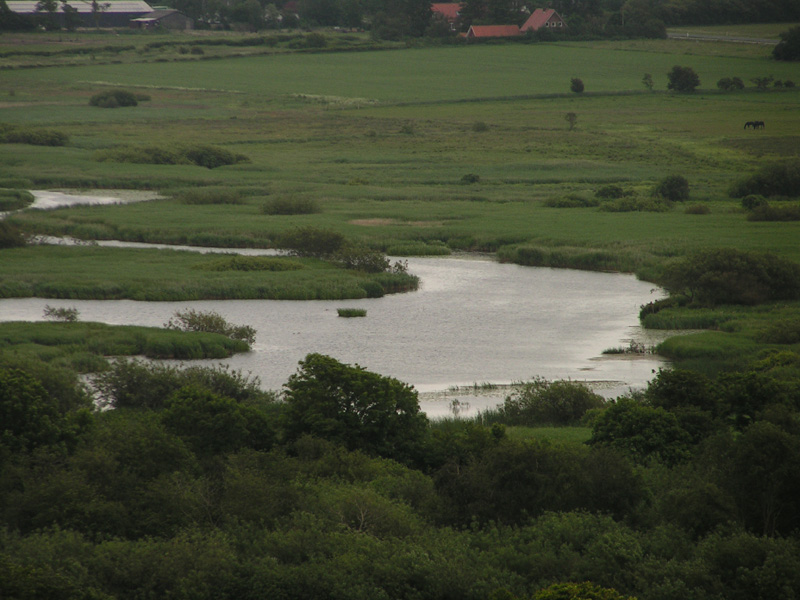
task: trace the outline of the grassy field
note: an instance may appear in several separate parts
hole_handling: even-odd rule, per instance
[[[518,246],[559,254],[561,266],[632,271],[652,281],[666,261],[698,249],[721,247],[773,252],[800,262],[798,222],[752,222],[727,192],[733,183],[764,165],[800,158],[800,87],[756,90],[751,79],[767,75],[800,84],[800,65],[771,60],[769,46],[670,40],[467,45],[401,49],[396,46],[361,52],[305,52],[301,35],[271,42],[252,36],[155,36],[78,34],[66,41],[47,34],[0,39],[0,53],[18,65],[76,59],[76,66],[0,69],[0,120],[7,124],[53,129],[69,135],[68,145],[56,147],[0,143],[0,181],[16,181],[4,187],[53,188],[130,188],[159,190],[167,199],[147,203],[18,213],[10,220],[30,233],[215,246],[272,247],[283,232],[308,225],[338,231],[348,238],[392,254],[440,254],[452,250],[498,251],[514,260]],[[69,272],[90,274],[101,250],[58,249],[58,259],[39,248],[5,251],[0,273],[4,290],[37,284],[37,294],[98,293],[126,285],[145,297],[164,284],[173,257],[155,253],[162,267],[108,272],[106,280],[56,284],[58,265],[69,264]],[[612,183],[645,202],[656,182],[669,174],[681,174],[690,181],[690,200],[661,212],[612,212],[607,205],[552,209],[566,198],[592,202],[599,188]],[[212,169],[189,165],[155,165],[100,161],[106,151],[122,146],[149,147],[162,151],[189,144],[211,144],[248,157],[246,162]],[[105,109],[88,106],[93,93],[118,86],[151,97],[134,108]],[[219,287],[218,275],[181,267],[188,290],[203,288],[223,297],[236,297],[243,279]],[[186,204],[177,199],[189,189],[213,186],[239,192],[239,204]],[[695,94],[667,92],[667,71],[675,64],[693,67],[702,82]],[[320,210],[311,214],[273,215],[263,208],[276,199],[312,200]],[[306,291],[318,272],[303,270],[269,275],[270,297],[300,279]],[[149,264],[146,255],[117,249],[110,260],[121,265]],[[715,89],[718,78],[735,76],[745,81],[746,90],[725,94]],[[725,31],[732,35],[773,36],[789,27],[785,25]],[[587,90],[580,95],[569,92],[570,77],[581,77]],[[356,36],[335,43],[367,49],[369,40]],[[749,120],[764,120],[765,130],[743,130]],[[79,47],[95,47],[99,58],[75,51]],[[643,74],[652,73],[653,91],[642,85]],[[570,111],[578,117],[572,131],[564,117]],[[203,47],[202,57],[185,50],[194,44]]]

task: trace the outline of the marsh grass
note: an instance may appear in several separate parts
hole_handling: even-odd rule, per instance
[[[349,318],[360,317],[364,317],[368,314],[366,309],[349,308],[337,308],[337,313],[339,317]]]
[[[175,198],[180,202],[191,205],[208,204],[241,204],[243,200],[242,192],[238,189],[229,187],[223,187],[211,186],[213,187],[191,188],[175,193]]]
[[[34,200],[33,195],[28,191],[20,189],[6,189],[0,188],[0,212],[20,210],[30,205]]]
[[[223,335],[208,333],[187,333],[146,327],[116,326],[90,322],[0,322],[0,349],[29,354],[47,362],[68,360],[71,355],[90,355],[98,357],[143,355],[150,358],[177,359],[226,358],[235,353],[249,351],[249,345],[245,341],[231,339]],[[95,359],[90,362],[96,366],[100,363]]]

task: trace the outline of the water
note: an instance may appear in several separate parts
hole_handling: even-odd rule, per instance
[[[231,366],[258,377],[266,389],[280,389],[307,353],[316,352],[410,383],[421,393],[421,406],[432,417],[450,414],[453,399],[460,403],[462,416],[501,402],[508,390],[450,390],[488,383],[504,386],[537,376],[590,382],[600,394],[610,397],[644,386],[664,361],[657,356],[601,355],[604,349],[628,345],[631,339],[650,345],[660,341],[638,327],[638,307],[664,294],[630,275],[517,266],[474,257],[409,258],[409,270],[421,278],[420,291],[372,299],[336,301],[273,301],[267,300],[168,302],[101,301],[66,301],[38,299],[0,299],[0,320],[42,320],[45,305],[78,308],[81,320],[130,325],[161,326],[180,310],[216,311],[232,324],[253,326],[258,332],[252,351],[223,361]],[[367,309],[366,318],[339,318],[336,309],[346,307]]]

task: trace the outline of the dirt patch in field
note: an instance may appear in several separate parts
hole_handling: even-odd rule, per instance
[[[395,219],[381,218],[375,218],[371,219],[364,219],[350,220],[350,224],[369,227],[374,226],[399,225],[415,227],[435,227],[444,225],[442,221],[413,221],[409,222],[399,221]]]

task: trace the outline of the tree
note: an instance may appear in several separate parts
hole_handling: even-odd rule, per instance
[[[767,90],[770,84],[774,81],[774,76],[770,75],[766,76],[751,78],[750,81],[754,83],[757,89],[761,91]]]
[[[642,79],[642,83],[648,90],[652,91],[654,86],[654,81],[653,83],[652,75],[649,73],[645,73]]]
[[[36,15],[42,15],[47,14],[47,17],[41,17],[43,26],[48,30],[58,30],[60,27],[57,18],[58,4],[58,0],[39,0],[35,8]]]
[[[410,386],[395,379],[367,371],[360,366],[343,364],[328,356],[310,353],[300,364],[299,371],[291,376],[285,386],[285,399],[287,403],[286,433],[289,439],[297,439],[306,433],[339,443],[352,450],[358,449],[368,453],[407,462],[413,457],[426,432],[428,419],[420,410],[416,391]]]
[[[780,34],[781,41],[774,47],[772,54],[776,60],[789,61],[796,61],[800,60],[800,26],[796,26]]]
[[[551,382],[540,377],[525,384],[516,392],[507,398],[502,408],[503,416],[512,423],[522,425],[572,425],[577,423],[588,410],[603,407],[605,403],[604,399],[581,383],[563,380]]]
[[[613,589],[600,587],[589,582],[582,583],[559,583],[540,590],[533,595],[532,600],[634,600],[632,597],[623,595]]]
[[[584,84],[581,79],[577,78],[572,78],[571,81],[570,90],[574,93],[581,94],[584,90]]]
[[[76,8],[68,4],[67,0],[61,0],[62,8],[64,15],[65,28],[69,31],[74,31],[81,23],[81,19]]]
[[[676,65],[667,73],[668,81],[667,89],[682,93],[686,93],[693,92],[700,83],[699,77],[691,67],[684,67]]]
[[[568,112],[565,116],[565,120],[567,121],[569,126],[569,130],[572,131],[576,125],[577,119],[578,118],[576,113],[572,112]]]

